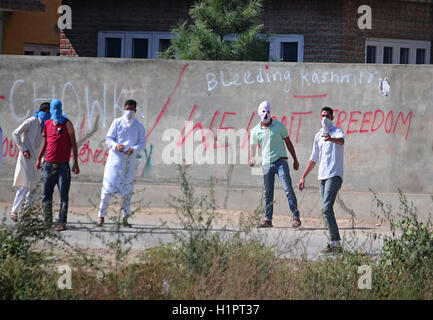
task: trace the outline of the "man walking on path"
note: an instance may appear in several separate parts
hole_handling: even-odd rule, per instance
[[[122,225],[125,227],[131,227],[127,220],[130,212],[130,206],[134,188],[134,182],[136,159],[140,151],[144,149],[146,133],[143,125],[135,118],[136,108],[136,101],[132,100],[126,100],[124,107],[124,115],[114,120],[106,136],[106,143],[109,148],[109,154],[105,168],[101,193],[101,200],[98,215],[99,219],[96,226],[101,227],[104,222],[104,218],[107,212],[111,196],[114,194],[120,194],[122,198],[122,214],[123,218]]]
[[[293,169],[298,171],[299,165],[294,148],[291,142],[286,128],[283,123],[272,119],[270,105],[268,101],[264,101],[259,105],[258,112],[261,119],[260,123],[251,131],[250,152],[249,165],[254,167],[254,159],[256,152],[257,145],[259,142],[262,152],[262,173],[264,188],[264,201],[265,213],[264,222],[259,227],[265,228],[272,227],[274,188],[275,175],[278,175],[284,191],[288,200],[289,206],[292,213],[292,225],[295,229],[301,225],[300,214],[298,210],[297,201],[292,185],[287,159],[286,146],[289,151],[293,159]]]
[[[55,99],[50,102],[51,119],[45,122],[43,130],[43,140],[41,149],[35,167],[41,169],[41,161],[46,151],[44,170],[43,205],[47,226],[51,226],[52,222],[52,201],[55,185],[58,186],[60,197],[59,223],[55,230],[60,231],[66,230],[67,217],[70,185],[71,181],[71,172],[69,164],[71,149],[73,153],[73,163],[72,172],[79,175],[78,155],[74,129],[72,122],[62,114],[62,105],[59,100]]]
[[[47,101],[40,105],[39,111],[36,111],[34,116],[26,120],[17,128],[12,133],[13,138],[20,151],[19,154],[15,170],[13,186],[18,188],[9,217],[14,221],[18,221],[18,212],[25,198],[25,207],[32,205],[35,197],[34,190],[38,181],[38,172],[35,167],[37,156],[41,148],[42,138],[42,131],[46,120],[50,119],[50,105]]]
[[[298,186],[301,191],[305,188],[305,179],[314,167],[317,162],[319,162],[319,169],[318,176],[320,193],[322,205],[322,210],[330,235],[330,243],[323,251],[323,253],[330,253],[341,250],[339,230],[336,221],[333,207],[338,191],[342,187],[343,177],[344,141],[344,131],[333,125],[333,110],[326,106],[321,109],[321,119],[322,127],[315,136],[313,146],[312,153],[305,170],[301,177]]]

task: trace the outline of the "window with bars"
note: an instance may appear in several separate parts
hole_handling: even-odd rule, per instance
[[[98,37],[98,57],[104,57],[127,58],[137,58],[154,59],[159,58],[159,53],[165,51],[171,45],[171,40],[175,35],[168,32],[132,32],[100,31]],[[274,35],[268,39],[269,49],[269,60],[276,61],[299,62],[303,62],[303,55],[304,39],[303,35],[287,35],[282,34],[278,35]],[[225,41],[237,41],[236,35],[232,34],[224,37]]]
[[[98,35],[98,57],[130,58],[154,59],[159,58],[159,54],[168,48],[174,35],[168,32],[132,32],[102,31]]]
[[[400,64],[430,64],[430,58],[431,42],[429,41],[408,40],[390,39],[366,39],[365,60],[366,63]]]
[[[51,56],[59,56],[60,54],[60,50],[59,46],[52,45],[34,44],[30,44],[26,43],[25,42],[23,51],[24,55],[30,55]]]

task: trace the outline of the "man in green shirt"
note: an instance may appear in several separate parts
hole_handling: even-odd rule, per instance
[[[264,222],[259,227],[267,228],[272,226],[274,187],[275,175],[278,175],[284,191],[288,200],[289,206],[292,213],[292,225],[295,229],[301,225],[300,216],[297,205],[297,200],[292,185],[287,159],[286,146],[289,151],[293,159],[293,166],[294,170],[298,170],[299,166],[294,147],[289,138],[287,130],[283,123],[271,118],[271,111],[269,102],[264,101],[259,105],[258,114],[261,119],[260,123],[251,130],[249,166],[254,166],[255,162],[254,159],[256,152],[257,144],[259,144],[262,151],[262,173],[265,197],[264,202],[265,212],[264,217]]]

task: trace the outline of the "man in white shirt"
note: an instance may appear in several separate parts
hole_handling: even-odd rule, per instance
[[[35,167],[42,141],[42,131],[46,120],[50,119],[50,105],[47,101],[40,105],[39,111],[36,111],[34,116],[25,120],[20,126],[13,131],[12,136],[16,144],[20,150],[15,170],[13,186],[18,188],[9,217],[14,221],[18,221],[18,212],[25,198],[25,206],[32,205],[34,198],[34,188],[36,187],[38,180],[38,171]]]
[[[326,221],[330,235],[330,244],[322,251],[325,253],[331,253],[340,249],[340,236],[334,213],[333,207],[338,191],[342,187],[343,177],[344,141],[344,131],[333,125],[333,110],[326,106],[321,109],[321,119],[322,127],[315,136],[312,153],[305,170],[301,177],[298,186],[301,191],[305,188],[305,179],[314,167],[317,162],[319,162],[319,171],[318,176],[320,193],[322,205],[322,212]]]
[[[132,100],[126,100],[124,107],[124,115],[114,120],[106,136],[106,145],[110,148],[108,158],[105,167],[99,212],[98,214],[99,220],[96,226],[99,227],[103,226],[105,216],[110,202],[111,195],[118,193],[122,198],[122,203],[123,227],[131,227],[127,220],[130,212],[130,204],[133,193],[136,159],[139,152],[145,148],[146,133],[143,125],[135,118],[136,108],[136,101]]]

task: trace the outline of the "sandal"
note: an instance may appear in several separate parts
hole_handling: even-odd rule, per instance
[[[10,212],[10,216],[11,220],[15,221],[13,222],[18,222],[18,217],[17,213],[13,212]]]
[[[60,231],[58,232],[62,231],[65,231],[67,228],[65,224],[59,224],[59,225],[55,227],[55,231]]]
[[[104,217],[103,217],[99,218],[98,224],[97,222],[94,226],[97,227],[102,227],[104,223]]]

